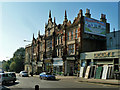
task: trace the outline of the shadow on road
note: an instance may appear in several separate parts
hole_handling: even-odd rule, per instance
[[[3,86],[12,86],[20,83],[18,82],[14,82],[16,83],[7,83]]]
[[[58,79],[52,80],[48,79],[47,81],[58,81],[62,79]]]
[[[4,86],[2,86],[1,85],[0,90],[10,90],[10,89]]]

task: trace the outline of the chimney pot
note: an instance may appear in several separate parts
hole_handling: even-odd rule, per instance
[[[90,14],[90,10],[88,9],[86,9],[86,13]]]

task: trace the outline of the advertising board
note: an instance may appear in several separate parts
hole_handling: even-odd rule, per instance
[[[84,17],[85,24],[84,29],[85,34],[86,33],[98,35],[102,36],[106,36],[106,23],[93,19],[92,18]]]

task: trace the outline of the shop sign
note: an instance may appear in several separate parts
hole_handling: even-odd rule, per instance
[[[65,59],[70,60],[75,60],[75,57],[68,57]]]
[[[106,36],[106,23],[93,19],[86,17],[84,17],[85,22],[84,31],[86,33],[98,35],[102,36]]]
[[[45,60],[45,63],[51,63],[51,60]]]
[[[114,57],[114,52],[106,52],[102,53],[98,53],[94,54],[94,58],[98,58],[109,57]]]
[[[63,64],[63,60],[54,60],[53,65],[56,66],[62,66]]]

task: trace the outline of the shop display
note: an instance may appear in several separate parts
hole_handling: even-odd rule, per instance
[[[91,66],[90,73],[90,78],[94,78],[96,69],[96,68],[95,64],[94,66]]]
[[[78,77],[83,77],[84,67],[81,67],[80,70],[80,76]]]
[[[108,65],[104,65],[103,67],[102,78],[102,79],[106,79],[108,74]],[[110,68],[109,69],[110,71]]]
[[[84,79],[85,77],[86,79],[89,77],[90,67],[92,66],[88,66],[86,71]]]
[[[96,70],[95,77],[95,79],[100,79],[101,78],[102,72],[103,67],[99,66]]]

